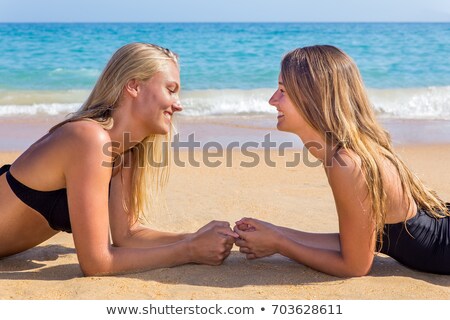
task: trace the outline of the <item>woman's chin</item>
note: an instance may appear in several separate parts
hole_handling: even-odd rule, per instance
[[[286,132],[290,132],[289,131],[285,129],[282,122],[278,122],[277,125],[277,130]]]
[[[148,136],[155,135],[167,135],[170,131],[170,127],[169,127],[163,126],[165,127],[153,128],[153,129],[149,131]]]
[[[168,129],[164,129],[166,130],[162,130],[155,134],[162,135],[166,135],[171,131]]]
[[[161,128],[161,132],[159,134],[163,135],[167,135],[170,131],[171,127],[170,123],[169,125],[167,125]]]

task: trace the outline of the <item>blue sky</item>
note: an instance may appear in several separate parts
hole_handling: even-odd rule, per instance
[[[450,0],[219,0],[161,0],[157,1],[153,0],[0,0],[0,22],[450,22]]]

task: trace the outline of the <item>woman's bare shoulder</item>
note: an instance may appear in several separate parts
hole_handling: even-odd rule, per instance
[[[361,174],[361,159],[356,153],[351,150],[340,149],[334,154],[332,159],[329,165],[325,166],[326,171],[329,178],[336,177],[340,177],[342,178],[351,176],[356,177]]]
[[[96,163],[100,161],[111,161],[111,156],[108,150],[111,144],[111,140],[107,131],[100,125],[92,121],[73,121],[65,124],[55,130],[52,134],[52,142],[56,148],[61,161],[68,163],[74,164],[74,159],[78,159],[77,162],[87,162]]]
[[[359,191],[365,194],[367,191],[366,181],[364,173],[361,166],[362,160],[356,153],[351,150],[340,150],[334,155],[331,166],[326,166],[325,169],[330,186],[336,194],[340,194],[342,192],[346,193],[351,190],[354,193]]]
[[[60,127],[55,130],[53,134],[56,139],[60,139],[67,143],[79,145],[81,147],[94,146],[98,144],[102,144],[110,142],[110,137],[106,130],[99,124],[93,121],[80,120],[66,123]]]

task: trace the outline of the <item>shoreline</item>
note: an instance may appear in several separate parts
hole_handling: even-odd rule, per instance
[[[297,150],[302,149],[303,145],[299,137],[291,133],[281,132],[276,129],[276,115],[236,115],[234,116],[219,116],[193,117],[179,116],[174,119],[175,128],[179,135],[179,141],[186,142],[192,139],[203,147],[207,143],[225,148],[237,143],[241,146],[247,143],[248,147],[254,149],[264,149],[263,141],[269,141],[275,143],[274,148],[280,147],[283,143],[288,144],[286,148]],[[395,147],[414,145],[445,145],[450,144],[450,120],[406,119],[380,118],[379,122],[390,134]],[[41,137],[46,134],[51,127],[65,118],[61,116],[43,117],[37,116],[35,117],[0,117],[0,152],[11,151],[22,152]]]

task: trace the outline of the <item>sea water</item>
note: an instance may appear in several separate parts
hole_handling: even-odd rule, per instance
[[[62,115],[76,110],[86,98],[111,55],[122,45],[132,42],[150,42],[169,48],[180,55],[183,112],[185,116],[257,115],[274,113],[275,109],[268,104],[268,100],[276,87],[281,59],[285,53],[294,48],[317,44],[328,44],[338,46],[350,55],[358,65],[377,114],[381,117],[401,119],[450,119],[450,23],[224,23],[140,23],[46,24],[0,24],[0,118]]]

